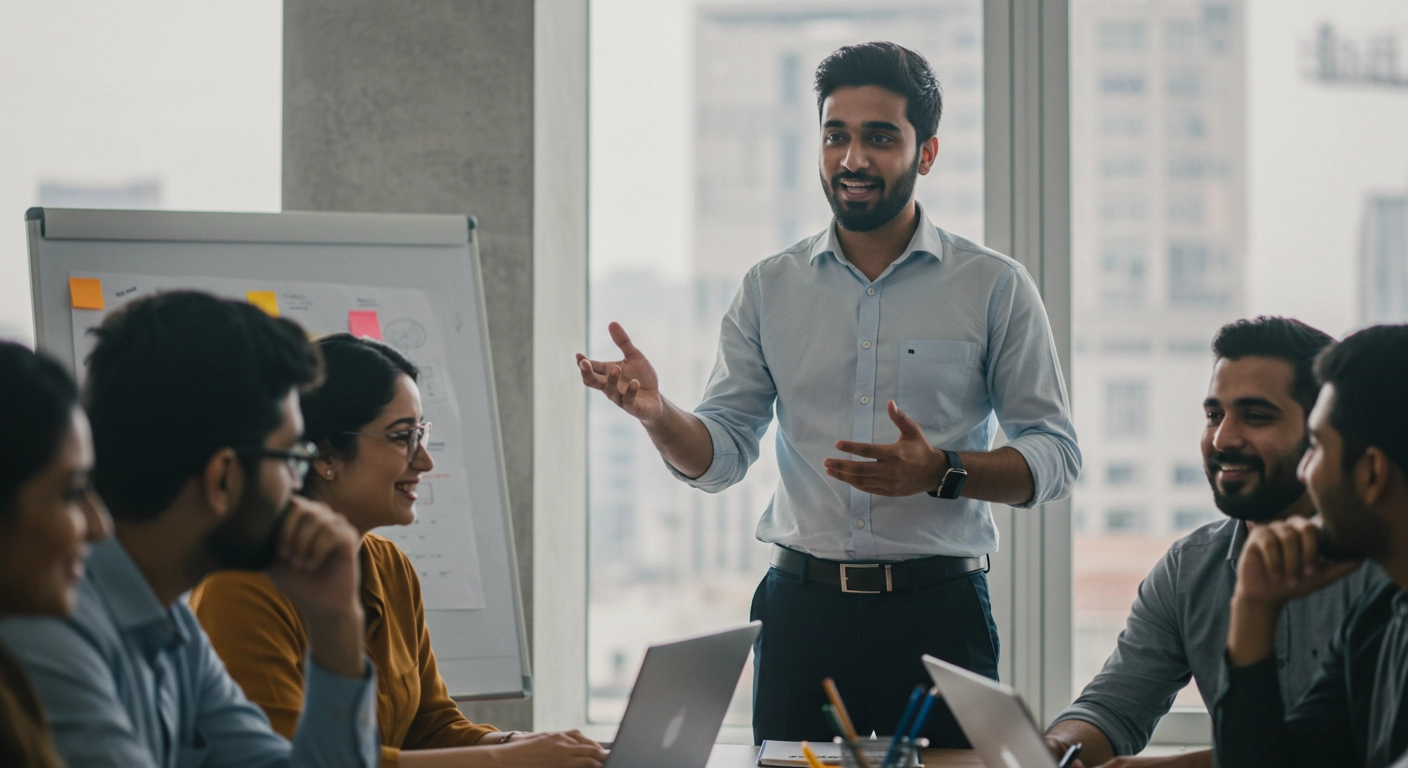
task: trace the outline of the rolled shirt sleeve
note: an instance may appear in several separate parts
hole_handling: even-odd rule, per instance
[[[1178,693],[1194,675],[1179,628],[1176,602],[1176,562],[1172,553],[1167,553],[1155,566],[1140,586],[1124,630],[1120,633],[1116,648],[1098,675],[1086,687],[1074,703],[1056,717],[1054,722],[1081,720],[1098,727],[1109,740],[1117,756],[1137,754],[1146,747],[1160,718],[1169,711]]]
[[[1025,508],[1068,497],[1080,473],[1082,458],[1072,421],[1068,395],[1050,324],[1036,285],[1024,267],[1014,264],[1007,279],[993,294],[989,312],[989,359],[987,386],[995,414],[1009,441],[1008,445],[1023,456],[1031,472],[1035,491],[1031,501],[1010,506]]]
[[[703,399],[693,412],[707,428],[712,442],[713,457],[709,468],[699,478],[690,478],[666,462],[667,467],[679,479],[694,487],[710,493],[718,493],[741,481],[749,468],[759,457],[761,441],[772,419],[777,390],[763,354],[760,330],[759,290],[757,272],[755,268],[747,274],[722,321],[718,353]]]

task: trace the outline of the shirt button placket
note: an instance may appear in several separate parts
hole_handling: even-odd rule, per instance
[[[878,334],[879,312],[879,284],[870,284],[862,298],[858,320],[858,345],[856,385],[857,404],[852,437],[854,442],[869,443],[874,441],[874,407],[872,403],[878,369],[875,340]],[[873,502],[871,495],[851,487],[849,494],[853,523],[850,548],[860,559],[873,559],[877,554],[870,518]]]

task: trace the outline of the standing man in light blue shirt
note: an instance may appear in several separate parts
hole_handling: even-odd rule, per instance
[[[774,545],[770,570],[754,597],[752,615],[765,623],[755,651],[754,739],[830,739],[821,711],[823,677],[835,677],[860,732],[893,732],[913,686],[928,679],[919,658],[927,652],[996,678],[998,645],[984,573],[998,540],[988,501],[1025,508],[1067,496],[1079,472],[1080,457],[1052,334],[1037,288],[1020,263],[931,225],[913,196],[917,175],[929,173],[937,154],[941,97],[934,74],[922,55],[888,42],[841,48],[820,64],[817,73],[821,184],[836,217],[831,227],[750,269],[722,323],[718,357],[702,402],[691,414],[663,398],[654,369],[617,323],[609,329],[624,358],[609,362],[577,357],[583,381],[642,422],[672,472],[694,487],[717,493],[742,479],[776,410],[780,483],[758,527],[758,538]],[[938,707],[925,733],[938,746],[967,745],[948,710]],[[992,451],[995,415],[1009,442]]]
[[[321,378],[321,362],[301,328],[252,306],[182,291],[137,301],[109,317],[99,329],[84,395],[95,446],[94,486],[111,509],[116,536],[94,547],[72,617],[65,619],[11,619],[0,623],[0,638],[22,663],[47,712],[57,749],[69,766],[127,768],[323,766],[372,768],[379,760],[374,672],[364,653],[358,553],[360,537],[346,519],[326,507],[294,497],[313,452],[303,444],[298,391]],[[292,743],[275,733],[261,709],[250,703],[230,676],[181,596],[211,572],[227,569],[268,570],[274,581],[300,609],[311,640],[303,714]]]

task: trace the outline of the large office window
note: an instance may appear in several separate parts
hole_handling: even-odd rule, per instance
[[[831,215],[818,181],[819,126],[811,81],[819,60],[842,45],[880,39],[911,46],[929,58],[945,88],[938,163],[916,188],[927,213],[939,226],[975,240],[983,239],[982,25],[981,0],[877,0],[861,4],[830,1],[763,3],[716,0],[593,0],[591,7],[590,354],[610,359],[619,357],[605,332],[608,322],[620,321],[654,363],[667,396],[686,408],[698,402],[714,362],[720,320],[748,267],[827,226]],[[773,432],[764,437],[761,457],[742,483],[716,496],[693,490],[671,476],[641,428],[597,395],[589,405],[589,497],[588,716],[594,722],[618,720],[647,644],[746,622],[754,588],[767,567],[767,547],[755,539],[755,528],[777,484]],[[745,726],[750,720],[751,667],[744,673],[727,722]]]
[[[29,206],[277,211],[281,204],[282,3],[278,0],[252,0],[236,3],[192,3],[179,0],[133,0],[116,4],[99,0],[49,0],[38,3],[8,3],[0,29],[0,97],[5,117],[0,123],[0,338],[31,339],[32,325],[23,213]]]
[[[1361,0],[1071,0],[1073,398],[1087,475],[1075,493],[1073,686],[1079,692],[1110,654],[1141,579],[1173,541],[1206,522],[1220,519],[1201,468],[1202,402],[1211,369],[1210,340],[1218,327],[1236,318],[1266,313],[1296,316],[1336,336],[1371,322],[1408,321],[1408,152],[1401,127],[1408,124],[1408,59],[1390,53],[1408,48],[1408,5]],[[1148,159],[1150,172],[1141,176],[1109,173],[1135,157]],[[1191,685],[1177,698],[1178,705],[1201,707],[1201,698]],[[1134,485],[1127,466],[1148,468]]]

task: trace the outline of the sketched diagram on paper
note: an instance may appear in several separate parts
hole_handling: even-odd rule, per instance
[[[446,325],[431,298],[421,290],[322,283],[301,283],[219,278],[185,278],[85,272],[71,276],[100,279],[105,300],[103,310],[71,309],[76,370],[81,377],[95,341],[89,330],[98,327],[108,314],[133,300],[163,291],[192,289],[242,301],[252,292],[276,292],[279,315],[301,324],[312,337],[349,330],[349,311],[373,310],[390,322],[383,322],[383,340],[405,353],[419,367],[425,419],[436,424],[428,447],[437,467],[425,476],[417,506],[418,520],[411,525],[378,528],[375,532],[393,541],[409,556],[419,575],[426,610],[464,610],[484,608],[484,594],[474,526],[474,508],[470,494],[460,406],[446,362]]]

